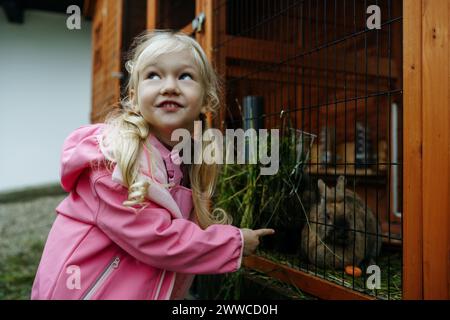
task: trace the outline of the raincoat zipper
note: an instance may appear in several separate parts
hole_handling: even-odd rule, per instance
[[[82,300],[90,300],[95,293],[99,288],[105,281],[114,270],[115,269],[117,269],[120,262],[120,258],[119,257],[115,257],[110,263],[108,266],[97,279],[88,291],[83,297]]]
[[[155,294],[153,298],[154,300],[158,300],[158,296],[159,296],[162,285],[166,272],[166,270],[163,270],[158,284],[156,290]]]

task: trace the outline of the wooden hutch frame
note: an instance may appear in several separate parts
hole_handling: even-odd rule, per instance
[[[450,96],[450,0],[403,0],[403,187],[403,299],[450,299],[450,294]],[[88,1],[93,19],[93,94],[91,119],[95,123],[103,118],[108,107],[120,98],[122,62],[122,7],[125,0]],[[245,258],[245,267],[253,268],[298,287],[305,292],[324,299],[371,299],[371,297],[337,285],[303,272],[286,267],[256,256]],[[194,35],[221,74],[225,73],[224,56],[232,57],[242,55],[242,50],[236,50],[240,40],[231,41],[234,45],[219,53],[213,51],[214,35],[225,35],[225,11],[214,17],[214,9],[220,0],[196,0],[196,14],[205,13],[206,19],[201,32],[196,32],[190,23],[181,30]],[[260,50],[245,50],[252,56],[246,58],[265,60],[270,59],[275,52],[271,44],[264,41],[253,40],[244,44]],[[147,0],[147,29],[157,28],[159,0]]]

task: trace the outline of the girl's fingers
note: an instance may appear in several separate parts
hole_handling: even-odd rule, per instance
[[[257,234],[258,237],[269,235],[271,235],[275,233],[275,230],[273,229],[258,229],[253,231]]]

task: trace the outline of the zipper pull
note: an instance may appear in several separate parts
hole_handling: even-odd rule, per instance
[[[113,268],[117,268],[120,262],[120,258],[118,257],[116,257],[113,262],[112,265]]]

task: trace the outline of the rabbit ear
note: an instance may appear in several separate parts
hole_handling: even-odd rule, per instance
[[[343,176],[339,176],[337,180],[336,189],[336,197],[340,199],[344,197],[345,183],[345,177]]]
[[[326,186],[323,180],[321,179],[318,180],[318,185],[319,193],[321,197],[325,197],[325,192]]]
[[[345,186],[345,177],[343,176],[339,176],[337,180],[336,189],[338,192],[342,192],[344,190]]]

